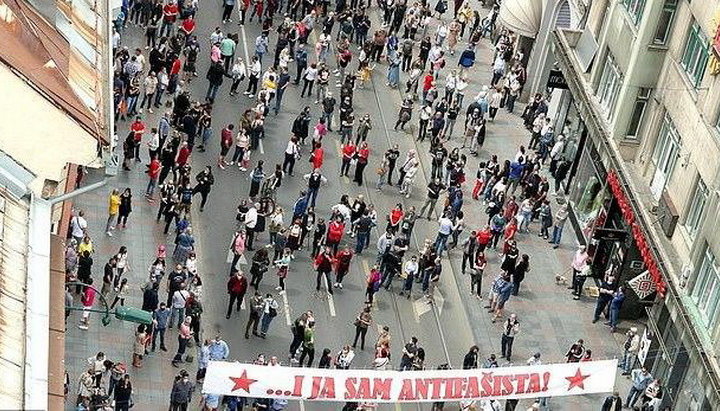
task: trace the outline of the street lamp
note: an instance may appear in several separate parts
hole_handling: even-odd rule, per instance
[[[147,325],[152,323],[152,313],[137,308],[120,306],[116,308],[114,312],[115,318],[121,321],[125,321]],[[110,310],[107,301],[103,295],[98,289],[91,285],[80,282],[67,282],[65,286],[71,286],[75,285],[94,289],[101,299],[104,309],[89,309],[70,306],[64,307],[68,311],[81,311],[94,312],[104,314],[101,321],[103,326],[107,326],[111,323]]]

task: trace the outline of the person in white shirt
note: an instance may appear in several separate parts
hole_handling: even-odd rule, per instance
[[[261,64],[257,56],[253,56],[249,68],[249,72],[248,89],[242,93],[246,95],[250,98],[254,98],[254,96],[257,92],[257,86],[261,71],[262,71]]]
[[[251,205],[245,215],[244,221],[246,232],[246,249],[250,251],[254,250],[252,247],[254,237],[255,229],[258,219],[258,212],[257,210],[260,206],[259,202]]]
[[[224,39],[224,35],[220,28],[216,27],[215,31],[211,33],[210,38],[210,44],[213,45],[219,43]]]
[[[414,180],[418,170],[418,163],[414,162],[409,164],[405,171],[401,186],[399,194],[405,194],[406,199],[410,197],[413,187]]]
[[[442,47],[443,44],[448,34],[448,27],[444,22],[440,21],[440,23],[436,30],[436,37],[435,39],[438,46]]]
[[[454,225],[451,219],[447,217],[444,213],[438,220],[439,227],[438,228],[438,232],[435,243],[436,252],[440,257],[444,249],[446,248],[448,239],[454,229]]]
[[[465,91],[469,84],[467,80],[467,77],[463,75],[457,79],[456,86],[455,97],[455,103],[461,108],[464,99],[464,95]]]
[[[77,244],[81,242],[84,236],[87,229],[87,222],[84,216],[84,211],[80,210],[76,216],[71,219],[71,236],[75,239]]]
[[[160,108],[161,104],[162,98],[169,84],[169,76],[167,75],[166,68],[162,67],[160,71],[157,74],[157,78],[158,80],[154,104],[155,108]]]
[[[338,353],[336,357],[336,368],[339,369],[345,369],[345,370],[349,369],[354,358],[355,354],[351,346],[345,345]]]
[[[186,301],[190,294],[185,288],[185,283],[183,283],[180,290],[175,291],[172,296],[171,309],[171,313],[168,328],[173,328],[174,320],[177,315],[178,318],[178,329],[182,321],[180,320],[185,318],[185,311]]]
[[[491,96],[489,102],[489,120],[494,122],[495,117],[500,106],[502,101],[503,95],[499,88],[496,88],[494,92]]]
[[[452,97],[455,92],[457,85],[458,80],[458,76],[455,70],[451,70],[449,74],[448,74],[446,78],[445,91],[445,98],[448,103],[452,101]]]
[[[150,162],[153,158],[157,157],[160,144],[160,137],[157,128],[151,128],[151,139],[147,142],[149,154]]]
[[[404,281],[403,290],[398,294],[402,296],[407,294],[407,298],[410,299],[412,290],[412,286],[418,273],[419,267],[417,260],[417,256],[413,255],[411,258],[404,263],[401,275]]]
[[[304,85],[303,83],[303,88],[301,92],[301,98],[304,98],[307,90],[307,96],[312,96],[312,91],[314,83],[318,73],[317,64],[313,62],[311,65],[306,68],[303,77]]]
[[[296,160],[300,154],[299,148],[297,143],[297,139],[294,135],[289,141],[284,152],[284,159],[282,167],[283,172],[293,176],[293,172]]]
[[[280,52],[279,59],[279,64],[278,64],[281,70],[283,69],[287,70],[288,69],[288,65],[291,59],[290,49],[288,45]]]

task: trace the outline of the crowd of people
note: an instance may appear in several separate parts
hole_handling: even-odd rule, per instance
[[[158,246],[145,284],[130,284],[128,250],[124,245],[104,266],[101,291],[92,285],[93,245],[82,210],[72,217],[65,263],[70,279],[93,287],[67,288],[67,300],[79,297],[84,308],[93,308],[97,294],[122,306],[131,290],[142,289],[142,309],[152,313],[153,322],[136,327],[132,367],[141,368],[144,356],[158,349],[167,351],[165,333],[177,329],[178,346],[171,364],[178,367],[197,358],[196,382],[202,382],[208,361],[228,359],[231,351],[221,336],[202,337],[202,276],[199,272],[191,216],[193,202],[202,213],[215,183],[214,174],[237,170],[248,175],[249,191],[237,205],[235,234],[228,246],[227,319],[238,313],[249,292],[245,338],[267,338],[272,322],[282,309],[277,300],[303,268],[294,259],[306,250],[316,273],[315,292],[331,295],[340,290],[354,260],[371,246],[371,231],[378,231],[375,263],[365,275],[365,296],[354,322],[354,343],[323,350],[315,364],[315,316],[306,310],[292,322],[287,365],[351,369],[356,349],[365,350],[376,293],[385,292],[434,303],[434,290],[442,280],[444,255],[457,248],[463,273],[469,272],[469,293],[483,302],[493,322],[502,321],[501,352],[481,361],[478,346],[471,347],[462,362],[465,369],[513,364],[513,341],[520,332],[518,315],[505,313],[511,298],[523,291],[522,282],[531,270],[531,255],[520,251],[532,228],[554,248],[558,248],[569,212],[561,187],[572,161],[564,156],[566,137],[554,132],[544,95],[535,95],[521,113],[529,138],[509,159],[483,150],[480,162],[474,163],[501,108],[511,114],[527,80],[524,50],[517,48],[516,34],[496,26],[497,4],[482,14],[467,1],[450,10],[446,1],[379,0],[377,6],[361,1],[223,0],[219,26],[210,33],[198,33],[195,20],[201,2],[189,0],[138,0],[126,2],[113,24],[114,99],[125,172],[142,166],[148,180],[144,198],[157,206],[156,218],[165,234],[174,233],[174,248],[169,261],[164,244]],[[372,185],[375,190],[412,197],[423,158],[432,165],[420,208],[398,204],[385,214],[362,194],[343,194],[329,212],[315,209],[318,196],[331,177],[323,167],[328,136],[337,131],[340,144],[340,173],[361,187],[368,180],[366,168],[374,158]],[[414,136],[416,146],[403,154],[396,143],[377,156],[379,120],[355,111],[355,90],[373,86],[372,72],[387,64],[385,93],[401,93],[402,101],[394,127]],[[132,407],[131,382],[124,364],[107,361],[101,352],[79,381],[78,405],[89,407],[105,374],[110,376],[107,396],[115,399],[115,410]],[[303,107],[292,122],[291,135],[276,165],[267,167],[259,149],[273,118],[283,111],[284,94],[291,85],[298,88]],[[415,336],[403,343],[400,364],[391,364],[391,329],[381,329],[373,347],[373,369],[425,370],[425,351]],[[646,371],[632,370],[637,353],[636,331],[625,346],[622,368],[634,383],[626,402],[632,405],[642,396],[644,409],[659,409],[660,383],[649,383]],[[106,236],[126,228],[133,206],[132,190],[128,188],[109,194]],[[616,330],[623,292],[610,275],[601,283],[594,320],[605,312],[612,331]],[[200,406],[212,411],[220,407],[283,410],[288,401],[204,395]],[[295,176],[296,162],[306,154],[311,168],[301,176],[306,186],[286,211],[276,200],[284,180]],[[466,97],[472,82],[477,48],[485,38],[494,50],[490,79],[478,83],[479,94]],[[218,125],[212,121],[219,91],[238,97],[242,85],[243,108],[236,122]],[[195,387],[185,368],[176,377],[170,397],[171,410],[187,410]],[[574,257],[572,287],[575,299],[581,298],[592,261],[583,247]],[[250,44],[249,62],[240,56],[241,38],[232,25],[258,24],[261,32]],[[417,221],[437,221],[437,234],[416,247],[410,246]],[[193,97],[188,84],[200,81],[198,60],[209,58],[206,95]],[[567,362],[591,361],[592,353],[580,339],[566,352]],[[216,161],[196,172],[192,154],[220,147]],[[465,204],[485,212],[484,225],[467,228]],[[500,410],[499,400],[463,402],[461,409]],[[142,32],[145,46],[130,50],[123,41],[128,31]],[[276,294],[258,291],[266,275],[277,279]],[[282,359],[259,355],[255,364],[280,365]],[[607,398],[608,410],[619,409],[622,403],[617,394]],[[349,403],[343,410],[371,409],[374,405]],[[84,311],[78,327],[88,330],[90,311]],[[547,407],[547,398],[538,398],[529,409]],[[523,363],[541,365],[539,352]],[[257,246],[263,232],[268,232],[268,244]],[[159,121],[148,125],[153,110],[158,110]],[[504,409],[514,410],[518,400],[508,400]],[[474,180],[465,172],[475,170]],[[158,297],[163,287],[167,298]]]

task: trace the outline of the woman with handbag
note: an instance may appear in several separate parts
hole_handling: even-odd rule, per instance
[[[245,230],[241,229],[236,232],[230,247],[228,251],[228,255],[227,260],[230,264],[230,270],[231,272],[237,269],[236,266],[239,261],[242,265],[246,263],[244,256],[246,237]]]
[[[145,354],[145,350],[146,344],[148,340],[148,334],[146,330],[146,326],[140,323],[135,334],[135,339],[133,347],[133,361],[132,366],[138,368],[142,368],[142,359]],[[123,381],[119,384],[121,385],[116,387],[116,397],[117,395],[117,390],[120,390],[122,386]]]
[[[285,248],[283,255],[280,259],[274,261],[274,264],[278,269],[277,273],[279,284],[276,288],[280,295],[283,295],[285,292],[285,280],[287,277],[289,270],[289,264],[291,260],[291,248]]]
[[[269,293],[264,297],[263,314],[261,321],[260,337],[265,339],[267,332],[272,321],[278,314],[278,310],[279,306],[278,302],[273,298],[272,294]]]
[[[355,173],[353,181],[358,183],[359,186],[362,186],[363,182],[363,174],[364,170],[368,163],[370,152],[367,141],[362,143],[356,152],[356,164]]]
[[[354,322],[355,330],[355,337],[352,346],[355,349],[359,338],[360,340],[361,350],[364,350],[365,343],[365,339],[368,329],[371,325],[373,320],[372,321],[371,308],[367,305],[357,316]]]

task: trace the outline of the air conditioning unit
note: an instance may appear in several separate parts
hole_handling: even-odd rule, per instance
[[[659,217],[659,222],[665,235],[669,238],[673,236],[679,217],[677,210],[672,201],[667,191],[668,190],[663,190],[658,206],[657,214]]]

